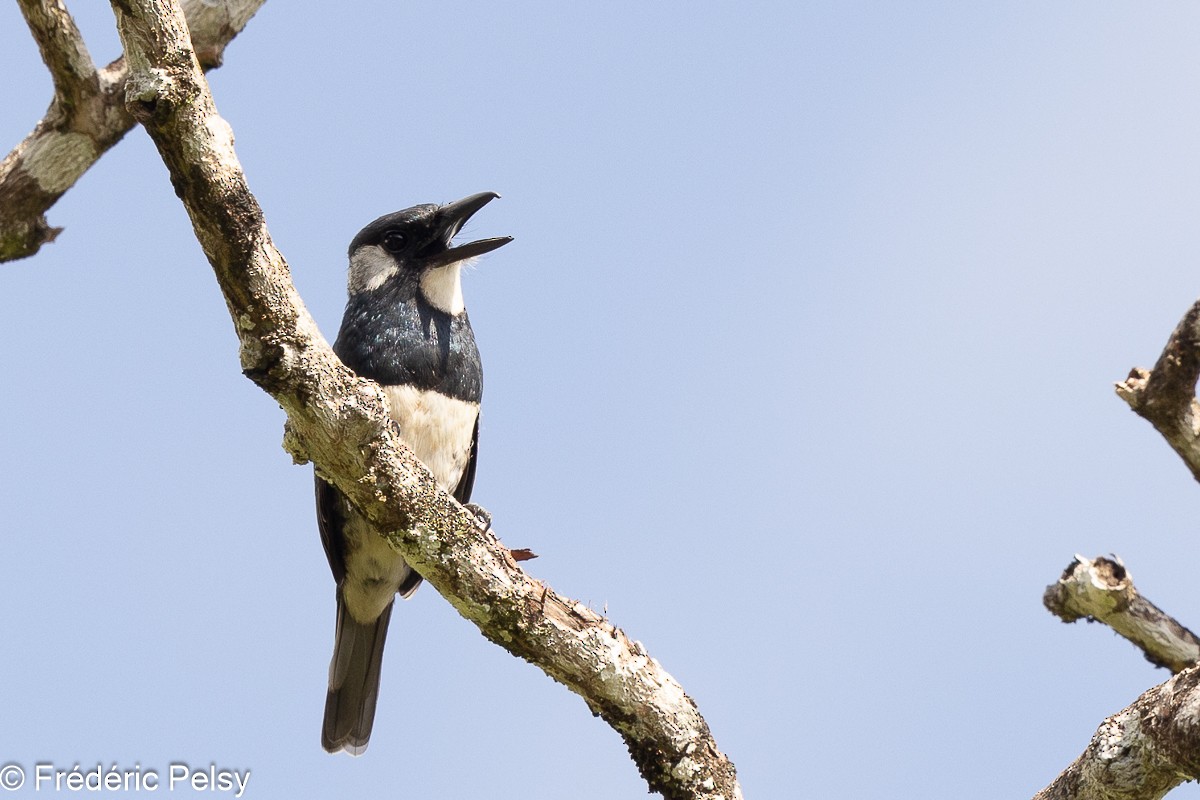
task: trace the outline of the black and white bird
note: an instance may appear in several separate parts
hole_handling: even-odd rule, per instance
[[[482,383],[481,362],[463,301],[460,272],[465,264],[511,241],[511,237],[491,238],[453,246],[452,240],[471,216],[499,195],[486,191],[446,205],[423,204],[375,219],[355,236],[349,247],[348,303],[334,349],[343,362],[360,376],[376,380],[384,389],[391,414],[404,440],[444,488],[464,504],[469,500],[475,476]],[[395,596],[410,597],[422,579],[386,542],[375,527],[333,485],[316,476],[317,523],[337,586],[336,632],[321,741],[326,751],[360,754],[367,748],[375,714],[383,649]]]

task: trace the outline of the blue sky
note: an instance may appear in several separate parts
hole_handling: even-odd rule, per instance
[[[1200,9],[1186,3],[753,3],[564,5],[364,2],[332,15],[325,4],[271,0],[233,44],[211,79],[219,109],[236,131],[238,153],[304,300],[331,339],[345,302],[345,247],[363,223],[396,209],[492,189],[504,195],[473,220],[467,234],[516,236],[466,276],[465,291],[487,374],[476,496],[507,543],[539,552],[528,571],[608,614],[682,682],[737,765],[747,797],[1023,797],[1038,791],[1080,752],[1101,720],[1168,676],[1102,626],[1062,626],[1041,608],[1041,593],[1076,553],[1122,555],[1144,594],[1194,628],[1200,599],[1192,557],[1200,492],[1176,456],[1111,390],[1133,365],[1149,366],[1200,287],[1196,220],[1200,218]],[[148,137],[133,130],[48,215],[66,232],[34,258],[0,267],[0,328],[7,385],[0,397],[4,549],[0,585],[7,653],[0,697],[0,762],[166,767],[174,761],[252,770],[246,796],[643,797],[645,789],[617,736],[562,687],[488,643],[427,586],[393,615],[373,742],[362,759],[326,756],[318,737],[333,630],[333,587],[313,519],[310,469],[294,467],[280,446],[283,412],[238,371],[235,336],[215,283]],[[0,9],[0,144],[15,145],[46,109],[51,86],[14,3]],[[107,62],[119,48],[106,2],[73,3],[96,59]]]

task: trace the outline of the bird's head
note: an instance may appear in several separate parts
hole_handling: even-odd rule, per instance
[[[489,238],[452,246],[452,240],[462,227],[480,208],[499,196],[493,192],[483,192],[446,205],[423,204],[380,217],[362,229],[353,239],[349,248],[350,264],[348,286],[351,294],[374,291],[393,279],[412,283],[430,305],[453,316],[464,309],[459,272],[463,264],[513,241],[511,237]]]

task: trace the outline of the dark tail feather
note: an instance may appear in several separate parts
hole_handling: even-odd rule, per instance
[[[360,755],[366,750],[372,729],[377,700],[383,651],[392,608],[390,603],[374,623],[360,624],[347,612],[339,589],[337,599],[337,618],[334,650],[329,673],[329,682],[322,734],[322,746],[332,754],[344,749],[352,755]]]

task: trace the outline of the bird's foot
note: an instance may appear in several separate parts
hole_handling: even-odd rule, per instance
[[[480,505],[473,503],[467,503],[463,506],[474,515],[478,522],[480,529],[485,532],[491,531],[491,523],[492,517],[490,513]],[[537,558],[537,554],[526,548],[520,548],[518,549],[509,549],[510,554],[514,560],[518,562],[530,560]]]
[[[473,503],[467,503],[463,506],[472,513],[477,519],[480,529],[486,532],[491,529],[491,522],[492,518],[490,513],[480,505]]]

